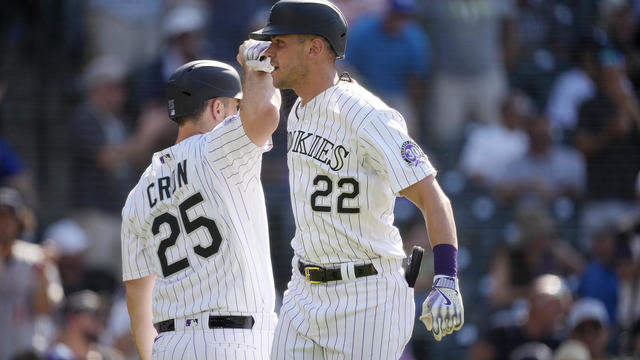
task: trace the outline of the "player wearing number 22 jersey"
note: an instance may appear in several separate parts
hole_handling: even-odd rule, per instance
[[[427,157],[409,135],[403,117],[347,75],[338,76],[334,61],[343,57],[346,51],[347,25],[345,17],[334,4],[326,0],[280,0],[272,6],[267,26],[250,34],[253,39],[272,41],[265,53],[274,69],[271,74],[276,88],[293,89],[298,97],[288,115],[288,162],[291,203],[297,229],[292,242],[294,252],[292,277],[284,294],[271,354],[273,359],[399,359],[414,327],[414,291],[405,279],[401,264],[405,256],[399,231],[393,224],[393,210],[396,197],[403,196],[412,201],[424,214],[434,255],[434,286],[423,305],[422,320],[437,340],[461,328],[463,321],[463,309],[457,283],[457,237],[450,203],[435,179],[436,172]]]
[[[185,65],[175,72],[173,87],[179,89],[174,99],[168,89],[168,111],[180,125],[177,144],[154,154],[151,163],[129,195],[123,210],[122,244],[123,275],[127,288],[127,301],[132,318],[132,329],[142,358],[167,359],[267,359],[276,323],[274,310],[275,294],[268,239],[268,230],[264,196],[260,179],[262,153],[270,148],[270,136],[277,125],[278,108],[270,103],[271,97],[279,104],[279,95],[271,85],[270,77],[267,73],[245,72],[244,98],[240,92],[239,76],[231,66],[215,61],[196,61]],[[197,110],[183,123],[175,113],[191,107],[194,100]],[[237,81],[234,91],[220,95],[225,80]],[[256,104],[263,104],[274,121],[261,114]],[[190,126],[200,126],[208,121],[217,126],[203,126],[196,131],[190,131]],[[151,321],[158,334],[157,338],[144,339],[153,331]],[[146,296],[153,300],[147,305],[139,299]],[[148,328],[136,329],[140,322],[148,324]],[[143,317],[147,310],[143,306],[149,306],[149,319]],[[182,92],[189,93],[189,98],[180,99]],[[239,114],[237,109],[240,97],[243,102]],[[145,278],[153,291],[145,289]],[[249,90],[245,89],[248,81],[253,87]]]

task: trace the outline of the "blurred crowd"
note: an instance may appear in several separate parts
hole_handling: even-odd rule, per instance
[[[411,136],[419,142],[437,168],[439,180],[452,202],[458,229],[460,280],[467,315],[463,330],[437,343],[418,321],[402,359],[536,360],[640,359],[640,53],[640,0],[334,0],[350,21],[346,57],[337,65],[405,116]],[[136,359],[137,355],[130,332],[120,273],[120,212],[127,194],[154,152],[171,145],[177,129],[167,118],[163,88],[169,75],[181,64],[198,58],[212,58],[235,64],[236,49],[250,31],[265,25],[272,0],[38,0],[8,2],[0,13],[0,322],[0,359]],[[269,219],[276,292],[280,297],[290,277],[291,238],[295,230],[289,202],[286,161],[286,103],[272,150],[264,156],[263,177]],[[414,245],[428,245],[422,217],[406,199],[398,199],[394,215],[408,251]],[[433,262],[427,250],[416,287],[417,310],[431,284]]]

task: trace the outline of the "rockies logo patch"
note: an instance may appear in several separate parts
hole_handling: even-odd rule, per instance
[[[424,158],[425,156],[421,149],[415,142],[411,141],[405,141],[402,145],[401,150],[401,154],[403,159],[410,165],[416,166],[425,160]]]

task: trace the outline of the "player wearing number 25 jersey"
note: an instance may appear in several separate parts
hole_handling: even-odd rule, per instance
[[[179,123],[177,144],[153,155],[152,161],[130,194],[123,209],[122,243],[123,275],[127,290],[127,300],[134,336],[142,359],[237,359],[266,359],[268,355],[276,323],[274,286],[270,256],[266,212],[260,176],[262,153],[270,148],[270,137],[277,125],[280,99],[278,91],[273,88],[270,74],[244,69],[244,95],[241,89],[239,75],[231,66],[217,61],[195,61],[181,66],[172,76],[167,87],[169,117]]]

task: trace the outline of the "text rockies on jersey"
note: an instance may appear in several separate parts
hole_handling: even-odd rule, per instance
[[[337,145],[322,136],[301,130],[297,130],[292,132],[288,132],[287,152],[290,151],[308,156],[322,163],[329,165],[332,170],[337,171],[341,169],[344,165],[346,157],[349,155],[350,151],[346,149],[343,145]],[[334,155],[332,158],[330,154]]]

